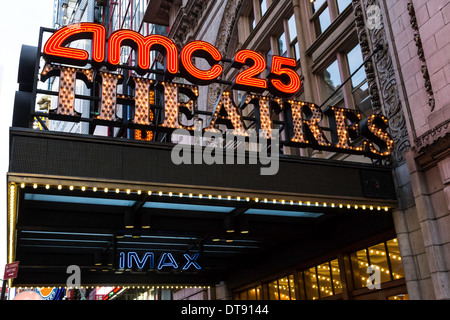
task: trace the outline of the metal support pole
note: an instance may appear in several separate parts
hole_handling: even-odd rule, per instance
[[[3,281],[2,288],[1,296],[0,300],[5,300],[5,296],[6,288],[7,280],[1,280]]]

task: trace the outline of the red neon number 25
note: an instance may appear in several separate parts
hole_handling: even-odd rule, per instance
[[[271,71],[269,75],[270,80],[269,85],[269,91],[274,94],[280,96],[287,97],[297,93],[301,86],[301,82],[300,77],[295,70],[296,65],[296,61],[293,59],[280,56],[273,56],[272,63]]]

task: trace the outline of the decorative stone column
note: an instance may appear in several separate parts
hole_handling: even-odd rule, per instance
[[[398,207],[393,213],[393,217],[404,267],[407,288],[410,299],[422,299],[420,275],[417,259],[417,254],[423,251],[413,246],[411,239],[416,235],[420,238],[418,243],[422,242],[421,235],[416,216],[415,204],[405,156],[405,152],[409,150],[411,146],[409,138],[398,85],[392,57],[392,53],[395,49],[390,41],[389,29],[385,29],[387,19],[381,2],[377,0],[353,0],[352,2],[358,36],[364,60],[368,59],[374,51],[378,50],[366,64],[365,69],[374,114],[382,114],[389,118],[389,132],[394,140],[394,149],[391,161],[399,201]]]

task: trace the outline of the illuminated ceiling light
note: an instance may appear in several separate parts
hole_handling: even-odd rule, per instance
[[[84,191],[86,190],[86,187],[84,186],[82,186],[81,190]]]
[[[138,189],[137,194],[140,195],[142,191],[140,189],[139,191]]]
[[[235,230],[234,219],[232,215],[228,214],[224,216],[224,227],[227,233],[233,233]]]
[[[24,188],[25,186],[25,184],[23,183],[21,183],[21,188]]]
[[[95,252],[94,257],[94,264],[97,266],[101,266],[102,264],[102,257],[101,253],[97,252]]]
[[[151,227],[151,215],[148,213],[141,213],[141,228],[146,229],[150,229]]]
[[[241,214],[237,219],[237,225],[239,230],[241,234],[247,234],[250,232],[249,227],[248,218],[243,214]]]
[[[33,184],[33,188],[36,189],[37,188],[37,184]]]
[[[152,191],[148,191],[148,195],[152,195]]]
[[[72,191],[74,188],[74,186],[70,186],[69,189]]]
[[[49,187],[51,186],[47,184],[45,187],[47,189],[51,188]]]
[[[126,193],[129,194],[130,194],[131,190],[130,192],[130,189],[127,189]]]
[[[117,188],[115,191],[117,192],[115,193],[119,193],[120,191],[121,190]]]
[[[96,192],[97,191],[97,187],[94,187],[93,190],[93,192]],[[59,188],[59,187],[58,186],[58,188]]]
[[[108,193],[108,188],[104,188],[104,192],[107,193]]]
[[[132,211],[130,210],[126,210],[124,216],[124,222],[125,228],[129,229],[134,228],[134,215]]]

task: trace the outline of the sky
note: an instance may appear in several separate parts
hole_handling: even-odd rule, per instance
[[[2,116],[0,124],[0,181],[4,181],[0,185],[0,278],[3,278],[4,267],[7,261],[7,210],[6,177],[8,169],[9,147],[9,128],[11,125],[15,91],[18,90],[17,78],[18,64],[22,44],[34,46],[38,46],[39,31],[40,27],[52,27],[53,9],[54,0],[1,0],[0,7],[0,111]]]

